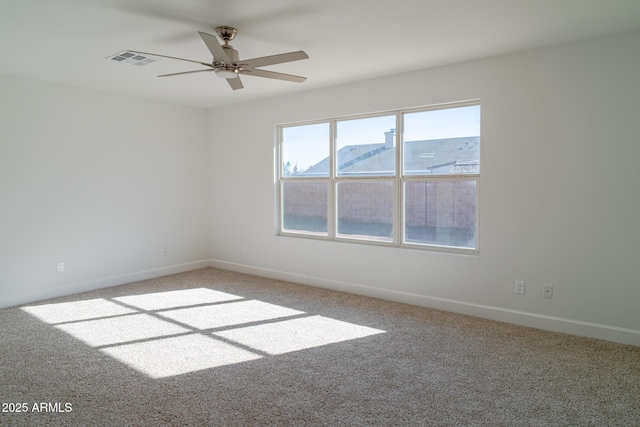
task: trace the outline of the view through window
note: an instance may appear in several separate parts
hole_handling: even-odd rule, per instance
[[[280,126],[278,146],[279,180],[279,234],[420,248],[435,248],[468,252],[478,252],[478,196],[480,173],[480,103],[476,101],[430,107]]]

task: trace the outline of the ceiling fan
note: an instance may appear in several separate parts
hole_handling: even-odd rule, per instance
[[[229,43],[237,35],[237,31],[234,27],[222,26],[215,29],[217,35],[223,40],[225,44],[220,44],[215,36],[202,32],[198,32],[213,56],[212,62],[210,63],[164,55],[135,51],[130,52],[185,61],[199,64],[209,68],[160,75],[157,77],[164,77],[212,71],[218,76],[225,79],[233,90],[243,89],[243,84],[238,76],[243,75],[269,78],[300,83],[306,80],[306,77],[299,76],[264,70],[257,68],[266,66],[301,60],[310,58],[304,51],[299,51],[244,60],[240,60],[238,53]]]

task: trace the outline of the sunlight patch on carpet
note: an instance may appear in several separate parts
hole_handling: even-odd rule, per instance
[[[255,300],[249,300],[218,305],[205,306],[168,311],[162,311],[159,315],[199,329],[210,329],[242,324],[252,322],[268,320],[302,314],[304,314],[304,312]]]
[[[47,323],[52,324],[92,319],[103,317],[127,314],[137,312],[134,310],[103,299],[93,299],[91,300],[79,301],[24,307],[21,309]]]
[[[59,329],[69,334],[91,346],[101,346],[119,344],[139,340],[191,332],[189,330],[170,322],[163,321],[147,314],[135,314],[126,316],[69,323],[56,326]]]
[[[212,334],[226,339],[269,354],[274,355],[307,349],[365,337],[386,332],[385,331],[357,325],[321,316],[308,317],[252,326],[217,332]]]
[[[226,293],[205,288],[190,289],[175,291],[170,291],[129,296],[113,298],[117,301],[146,310],[156,310],[209,303],[215,303],[241,299],[242,297]]]
[[[163,378],[262,358],[366,337],[386,332],[381,330],[370,328],[261,301],[204,288],[191,289],[23,307],[24,311],[136,370],[152,378]]]
[[[178,375],[221,366],[259,359],[263,357],[236,346],[232,345],[198,334],[156,340],[107,348],[100,350],[104,353],[137,370],[153,378],[161,378]]]

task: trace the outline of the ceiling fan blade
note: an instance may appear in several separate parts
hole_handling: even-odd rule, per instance
[[[158,75],[158,77],[164,77],[181,75],[188,74],[203,72],[207,72],[214,71],[214,69],[212,68],[207,68],[209,69],[195,70],[191,71],[181,72],[166,74]]]
[[[287,81],[300,83],[304,82],[307,78],[305,77],[287,74],[265,70],[255,69],[250,70],[239,70],[238,72],[239,74],[253,76],[269,78]]]
[[[144,52],[131,50],[127,50],[130,52],[145,55],[160,57],[178,60],[190,62],[195,63],[206,66],[211,66],[211,64],[209,64],[198,61],[187,59],[176,57],[151,53]]]
[[[226,79],[229,84],[233,90],[236,90],[241,89],[244,87],[239,77],[234,78]]]
[[[219,43],[216,37],[207,33],[199,32],[200,35],[206,45],[212,54],[215,60],[224,62],[228,66],[232,67],[232,64],[221,45]]]
[[[295,61],[306,59],[310,57],[303,51],[297,51],[288,53],[275,55],[256,58],[238,61],[238,65],[241,66],[245,65],[252,68],[262,67],[272,65]]]

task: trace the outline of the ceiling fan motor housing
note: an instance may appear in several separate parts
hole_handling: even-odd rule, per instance
[[[239,56],[238,51],[233,48],[232,46],[228,45],[221,46],[232,64],[235,65],[239,60]]]
[[[223,62],[217,63],[215,68],[215,72],[217,76],[227,79],[232,78],[237,78],[238,76],[237,71],[242,69],[236,65],[239,59],[238,51],[231,46],[225,43],[222,47],[232,65],[233,66],[228,66]]]

